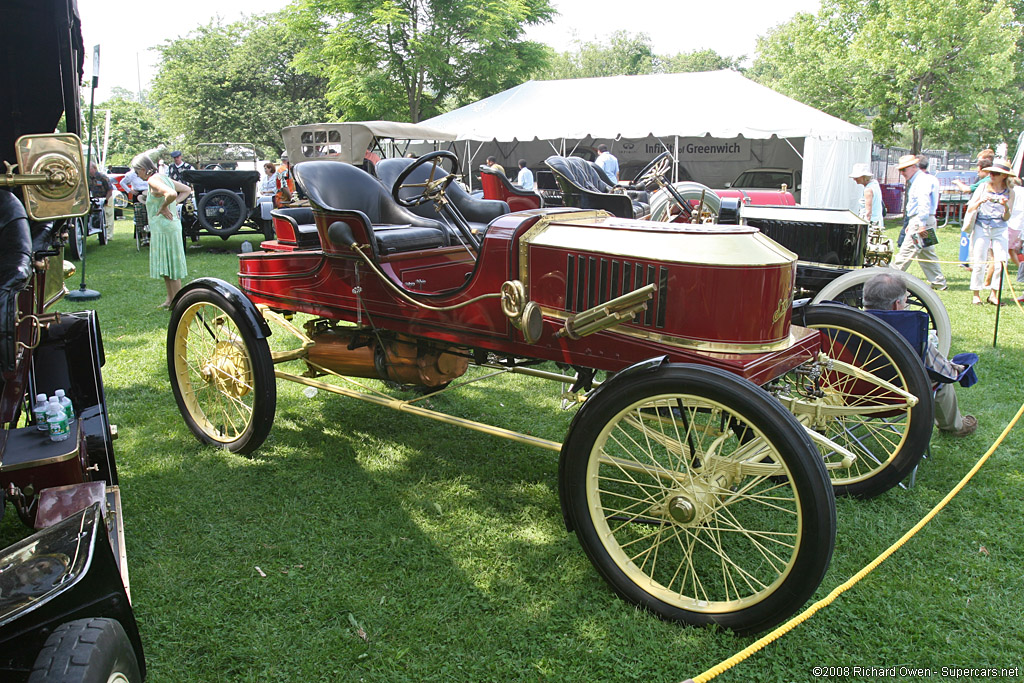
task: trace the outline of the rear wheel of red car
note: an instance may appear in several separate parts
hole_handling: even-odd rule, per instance
[[[820,456],[804,430],[772,397],[747,381],[717,369],[687,365],[668,365],[649,372],[627,373],[606,383],[581,407],[563,447],[563,502],[576,535],[595,568],[621,597],[662,617],[695,625],[717,624],[741,633],[753,633],[775,625],[799,609],[818,587],[831,558],[836,527],[834,500]]]
[[[171,316],[167,339],[168,369],[175,398],[187,425],[200,441],[243,454],[251,453],[263,443],[270,431],[276,408],[276,388],[273,366],[267,339],[256,337],[236,306],[220,294],[209,289],[197,289],[185,293],[177,301]]]
[[[72,621],[61,625],[48,637],[34,664],[27,683],[138,683],[143,681],[135,652],[127,635],[119,622],[108,618],[92,618]]]
[[[211,233],[223,237],[231,236],[238,231],[246,219],[246,210],[242,196],[232,190],[220,188],[206,193],[199,200],[197,206],[197,218],[201,225]]]
[[[863,312],[842,305],[812,305],[805,313],[805,326],[823,331],[821,349],[828,357],[849,363],[917,397],[915,406],[893,391],[853,376],[837,368],[825,370],[816,381],[794,371],[783,378],[785,388],[780,396],[784,400],[796,399],[806,406],[798,411],[810,417],[820,414],[809,426],[858,457],[849,467],[837,467],[844,455],[823,445],[821,449],[836,494],[870,498],[890,490],[906,477],[920,461],[926,451],[933,428],[933,405],[931,385],[921,360],[899,333],[883,322]]]

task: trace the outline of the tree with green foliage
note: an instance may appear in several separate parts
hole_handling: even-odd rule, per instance
[[[849,53],[849,44],[852,38],[842,16],[832,12],[833,5],[825,0],[819,14],[798,13],[790,20],[771,29],[757,40],[756,59],[746,73],[752,79],[792,98],[845,120],[858,121],[863,119],[863,108],[855,92],[854,78],[856,70]]]
[[[632,34],[622,30],[614,32],[604,40],[583,42],[577,38],[573,38],[574,50],[557,53],[552,50],[549,55],[548,66],[537,73],[536,77],[540,80],[551,80],[628,75],[649,74],[654,72],[656,59],[650,38],[646,33]]]
[[[250,18],[224,26],[217,22],[198,28],[186,37],[166,42],[156,48],[162,57],[153,87],[153,95],[170,127],[183,135],[186,150],[199,142],[252,142],[261,156],[275,156],[282,146],[280,129],[291,125],[337,119],[336,112],[328,106],[326,98],[326,79],[318,75],[300,72],[291,65],[296,54],[307,46],[308,39],[290,31],[279,13]]]
[[[122,88],[114,88],[110,99],[96,106],[96,114],[94,122],[97,136],[97,150],[102,146],[102,137],[104,133],[104,110],[110,110],[111,115],[110,132],[107,153],[107,165],[127,165],[135,154],[170,143],[171,136],[168,128],[161,119],[157,110],[148,100],[138,101],[136,94]]]
[[[672,73],[695,72],[723,70],[744,71],[742,64],[746,59],[745,55],[734,57],[729,57],[718,54],[714,49],[703,49],[690,52],[681,52],[671,56],[662,56],[658,58],[660,73]]]
[[[912,153],[919,153],[924,138],[937,139],[955,148],[977,142],[977,131],[992,131],[999,110],[1023,103],[1020,92],[1012,92],[1017,52],[1015,41],[1020,31],[1012,26],[1012,13],[1004,1],[976,0],[879,0],[871,14],[865,17],[852,46],[856,59],[873,78],[859,80],[859,87],[875,110],[871,125],[876,137],[889,141],[901,125],[910,131]]]
[[[1017,86],[1021,23],[1006,0],[824,0],[818,15],[799,14],[758,41],[758,54],[750,75],[765,85],[836,116],[872,127],[876,140],[889,144],[906,141],[915,154],[920,151],[926,138],[933,144],[963,149],[1006,137],[1013,117],[1020,126],[1020,112],[1024,111],[1024,96]]]
[[[390,119],[416,122],[519,84],[545,60],[545,47],[523,39],[524,27],[548,21],[553,12],[547,0],[505,0],[500,2],[473,0],[305,0],[290,14],[289,23],[293,30],[310,38],[296,58],[296,65],[304,72],[327,80],[327,100],[349,120]]]
[[[574,37],[575,48],[571,51],[559,52],[551,51],[547,66],[534,75],[539,80],[548,80],[662,73],[673,73],[730,69],[740,71],[745,57],[730,58],[722,56],[710,49],[659,56],[654,53],[650,37],[646,33],[631,34],[625,31],[615,31],[606,39],[584,42]]]

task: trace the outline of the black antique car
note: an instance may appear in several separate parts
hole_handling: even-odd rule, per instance
[[[50,308],[66,294],[65,276],[74,269],[62,259],[70,230],[90,209],[80,133],[79,84],[84,59],[80,23],[74,0],[12,0],[4,3],[4,57],[0,64],[0,152],[6,171],[0,181],[0,515],[9,507],[35,532],[0,552],[0,681],[141,681],[145,674],[145,658],[130,599],[118,479],[113,448],[116,429],[108,419],[101,369],[105,356],[96,312],[58,313]],[[44,432],[31,398],[35,396],[56,394],[62,388],[70,402],[61,419],[55,411],[49,419],[61,428]],[[68,133],[52,133],[64,116]]]
[[[193,188],[193,194],[184,208],[182,216],[183,237],[195,241],[205,232],[225,239],[238,233],[258,233],[269,239],[273,237],[272,220],[263,219],[256,190],[261,176],[256,169],[257,162],[254,146],[246,143],[200,143],[195,169],[183,171],[182,180]]]

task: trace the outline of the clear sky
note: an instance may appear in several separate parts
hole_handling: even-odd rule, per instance
[[[816,12],[821,0],[786,0],[776,3],[759,0],[734,0],[722,3],[690,0],[654,0],[633,4],[619,0],[550,0],[559,13],[550,24],[530,29],[528,38],[547,43],[560,50],[571,50],[573,39],[592,41],[618,30],[649,35],[658,54],[672,54],[710,48],[725,56],[753,56],[757,37],[772,27],[789,19],[798,11]],[[109,0],[78,0],[88,61],[96,44],[101,46],[100,86],[96,94],[98,103],[107,98],[113,85],[133,90],[148,88],[155,69],[156,55],[148,48],[185,35],[219,16],[227,24],[248,15],[276,11],[287,4],[287,0],[173,0],[167,3],[114,3]],[[87,76],[92,66],[86,65]]]

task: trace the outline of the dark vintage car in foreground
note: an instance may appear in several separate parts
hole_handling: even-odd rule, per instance
[[[90,212],[80,131],[79,82],[82,75],[83,51],[79,20],[74,0],[18,1],[4,5],[6,59],[0,65],[0,156],[7,166],[0,180],[0,515],[12,509],[34,533],[0,551],[0,681],[141,681],[146,673],[142,644],[131,606],[120,495],[113,445],[116,429],[109,423],[101,369],[105,355],[98,319],[94,311],[59,313],[51,309],[66,294],[64,248],[76,221]],[[56,440],[43,430],[32,403],[36,394],[53,395],[62,388],[71,404],[67,423],[54,415]],[[69,133],[52,133],[65,113]]]
[[[922,457],[933,427],[929,384],[918,359],[893,329],[861,312],[838,304],[793,308],[797,256],[751,226],[641,221],[597,210],[539,209],[510,213],[505,202],[478,203],[451,191],[458,160],[449,152],[433,152],[404,164],[390,186],[353,165],[314,158],[294,165],[312,206],[275,213],[276,238],[239,257],[239,285],[203,278],[187,285],[174,302],[167,338],[168,371],[183,419],[199,440],[241,453],[255,452],[271,432],[277,403],[276,379],[287,380],[556,452],[562,515],[598,572],[622,598],[668,619],[694,624],[719,624],[743,633],[765,630],[795,612],[816,589],[829,564],[835,535],[834,493],[872,497],[898,484]],[[393,385],[429,392],[452,391],[497,373],[517,373],[570,386],[563,403],[575,411],[561,443],[435,411]],[[383,387],[357,378],[385,380]]]

